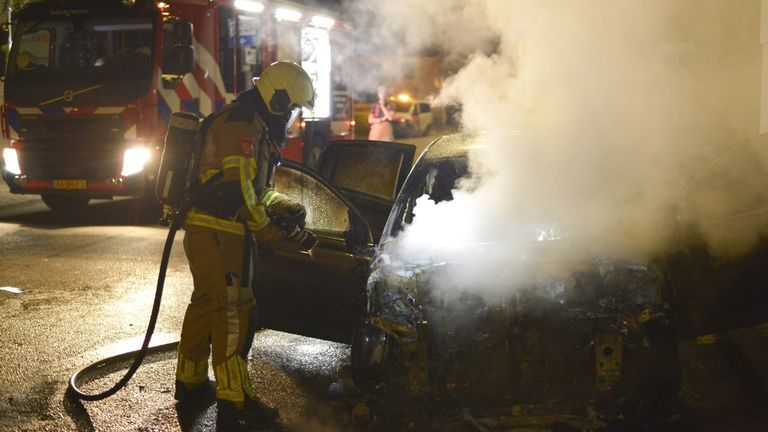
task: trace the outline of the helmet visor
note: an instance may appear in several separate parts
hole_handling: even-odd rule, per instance
[[[302,111],[300,106],[295,106],[291,108],[290,108],[287,113],[288,114],[288,119],[286,123],[286,131],[289,130],[299,117],[300,116]]]

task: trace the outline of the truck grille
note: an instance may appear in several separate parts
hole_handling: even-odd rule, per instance
[[[79,116],[55,115],[24,115],[19,120],[19,133],[23,146],[20,156],[20,162],[25,174],[31,178],[42,179],[81,179],[94,180],[114,177],[121,170],[124,145],[123,132],[123,119],[118,115],[101,115]]]
[[[93,153],[50,151],[29,151],[26,147],[19,157],[24,173],[29,177],[35,179],[82,179],[93,180],[109,178],[118,175],[122,167],[122,152],[117,149],[112,153],[97,152]]]

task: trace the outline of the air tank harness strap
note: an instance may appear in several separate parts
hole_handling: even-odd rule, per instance
[[[276,168],[282,165],[283,159],[278,145],[270,138],[266,130],[260,134],[259,141],[260,145],[262,145],[266,142],[270,145],[271,149],[270,153],[267,173],[266,186],[270,188],[274,186],[273,181]]]
[[[255,240],[252,233],[249,229],[247,223],[243,220],[244,233],[243,250],[242,275],[240,279],[241,287],[244,288],[251,286],[251,280],[253,273],[253,252],[255,248]]]

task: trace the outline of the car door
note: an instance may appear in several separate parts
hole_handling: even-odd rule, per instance
[[[255,258],[254,291],[258,307],[260,325],[267,328],[346,343],[350,343],[359,300],[364,290],[373,245],[368,224],[350,202],[323,179],[306,167],[285,161],[276,171],[273,181],[274,189],[303,204],[307,212],[306,226],[318,237],[318,244],[310,253],[299,250],[296,244],[287,241],[269,249],[260,245]]]
[[[332,143],[321,156],[318,164],[319,174],[337,189],[359,210],[368,223],[373,237],[374,242],[378,242],[396,197],[402,187],[414,161],[416,147],[414,145],[390,142],[354,140]]]

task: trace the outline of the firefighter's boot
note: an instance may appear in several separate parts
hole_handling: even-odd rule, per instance
[[[176,379],[174,397],[180,406],[210,405],[215,399],[215,387],[213,381],[207,380],[201,384],[192,387]]]
[[[238,408],[236,404],[230,401],[224,400],[217,400],[217,413],[216,430],[219,432],[227,432],[231,431],[236,432],[266,429],[272,427],[279,416],[278,410],[250,397],[246,397],[242,408]]]

